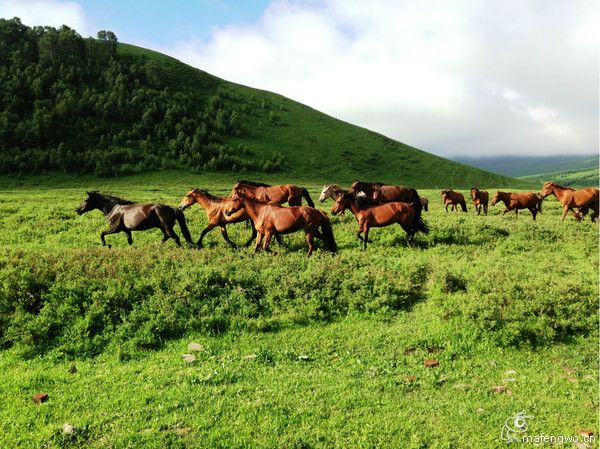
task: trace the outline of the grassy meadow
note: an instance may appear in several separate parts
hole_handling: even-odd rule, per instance
[[[95,189],[135,200],[177,204],[190,187],[203,187],[216,194],[228,194],[235,178],[229,175],[159,172],[117,179],[57,176],[0,179],[0,368],[2,448],[205,448],[373,448],[499,448],[508,446],[499,437],[505,420],[524,410],[531,416],[528,435],[576,435],[579,429],[597,430],[598,414],[598,227],[589,221],[559,220],[560,206],[553,197],[547,199],[535,223],[529,213],[500,216],[501,206],[491,207],[489,216],[476,216],[470,203],[468,213],[445,213],[437,190],[418,190],[430,199],[430,211],[423,214],[432,232],[417,235],[417,248],[408,247],[400,226],[372,230],[368,252],[360,251],[353,215],[331,217],[340,251],[335,255],[319,250],[307,260],[303,234],[284,237],[289,246],[272,255],[227,247],[217,229],[207,235],[202,251],[176,247],[171,241],[161,246],[159,230],[133,234],[134,246],[128,247],[124,233],[106,236],[113,249],[101,248],[99,234],[107,225],[99,210],[78,217],[74,211],[87,190]],[[207,222],[202,209],[195,205],[185,213],[194,240]],[[317,203],[322,183],[294,177],[285,180],[306,186]],[[230,227],[230,237],[241,244],[251,233],[241,223]],[[202,344],[191,362],[182,359],[192,341]],[[37,407],[30,397],[44,391],[50,399]],[[437,359],[439,366],[425,367],[426,359]],[[64,433],[64,424],[75,426],[73,433]],[[330,210],[331,200],[318,206]]]

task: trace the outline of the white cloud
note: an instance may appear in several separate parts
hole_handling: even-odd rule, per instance
[[[467,154],[592,152],[598,150],[598,4],[594,1],[551,2],[536,0],[511,0],[495,2],[463,0],[449,1],[376,1],[364,2],[343,0],[311,1],[273,1],[257,24],[215,28],[209,41],[194,40],[176,43],[166,51],[179,59],[221,77],[240,83],[277,92],[343,119],[375,130],[405,142],[439,154]]]
[[[59,27],[64,24],[74,29],[84,36],[92,35],[95,29],[86,16],[82,7],[77,3],[72,1],[50,0],[0,0],[0,17],[7,18],[19,17],[23,23],[29,26],[46,26]]]

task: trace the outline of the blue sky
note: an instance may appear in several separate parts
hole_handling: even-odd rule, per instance
[[[115,32],[120,41],[154,49],[227,80],[279,93],[333,116],[370,129],[441,156],[466,155],[525,155],[577,153],[584,154],[598,152],[598,124],[600,17],[598,0],[513,0],[491,1],[455,0],[239,0],[137,0],[0,0],[0,18],[19,16],[26,25],[70,26],[86,37],[104,28]]]
[[[196,39],[209,40],[213,27],[249,24],[258,20],[269,2],[265,0],[179,0],[175,1],[155,0],[132,1],[114,0],[82,0],[78,2],[95,25],[114,31],[121,40],[127,42],[152,42],[157,45],[166,46],[177,41]]]

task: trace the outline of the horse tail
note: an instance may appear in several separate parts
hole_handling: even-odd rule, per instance
[[[416,189],[412,188],[410,190],[413,195],[413,200],[410,204],[413,208],[415,212],[412,221],[413,228],[417,231],[425,233],[429,233],[429,228],[423,220],[422,215],[423,206],[419,195]]]
[[[191,236],[189,229],[188,229],[183,211],[180,210],[175,208],[175,216],[181,229],[183,235],[185,239],[188,243],[193,245],[194,243]]]
[[[460,203],[462,211],[465,212],[467,212],[467,208],[465,200],[463,198]]]
[[[416,189],[412,188],[409,189],[412,194],[412,203],[415,210],[418,214],[420,217],[421,211],[422,213],[423,206],[421,202],[421,198]],[[418,212],[417,211],[418,208]]]
[[[308,206],[314,208],[315,206],[315,205],[312,199],[309,194],[308,190],[306,188],[302,187],[301,188],[302,196],[306,199]]]
[[[321,223],[321,228],[323,239],[328,250],[332,252],[337,252],[337,245],[334,236],[331,223],[326,213],[319,211],[322,216]]]

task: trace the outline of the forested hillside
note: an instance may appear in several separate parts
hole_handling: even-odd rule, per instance
[[[529,186],[528,182],[501,176],[435,156],[373,132],[333,118],[311,108],[276,94],[239,85],[223,80],[156,52],[120,43],[111,31],[100,31],[97,39],[83,38],[70,28],[27,27],[16,18],[0,22],[0,174],[31,174],[45,172],[87,173],[108,176],[169,168],[198,172],[225,171],[258,175],[271,172],[286,173],[286,177],[343,183],[359,178],[424,187]]]
[[[242,147],[234,149],[221,144],[224,136],[240,135],[245,106],[237,104],[235,94],[219,88],[220,80],[199,71],[195,77],[180,76],[176,79],[154,60],[139,55],[117,51],[117,37],[111,32],[100,32],[97,39],[84,39],[70,28],[28,27],[14,20],[0,20],[0,56],[3,62],[0,68],[0,169],[4,172],[39,172],[45,170],[93,172],[99,175],[158,168],[179,163],[198,169],[246,168],[272,170],[277,168],[277,160],[263,162],[259,165],[243,157],[249,151]]]

